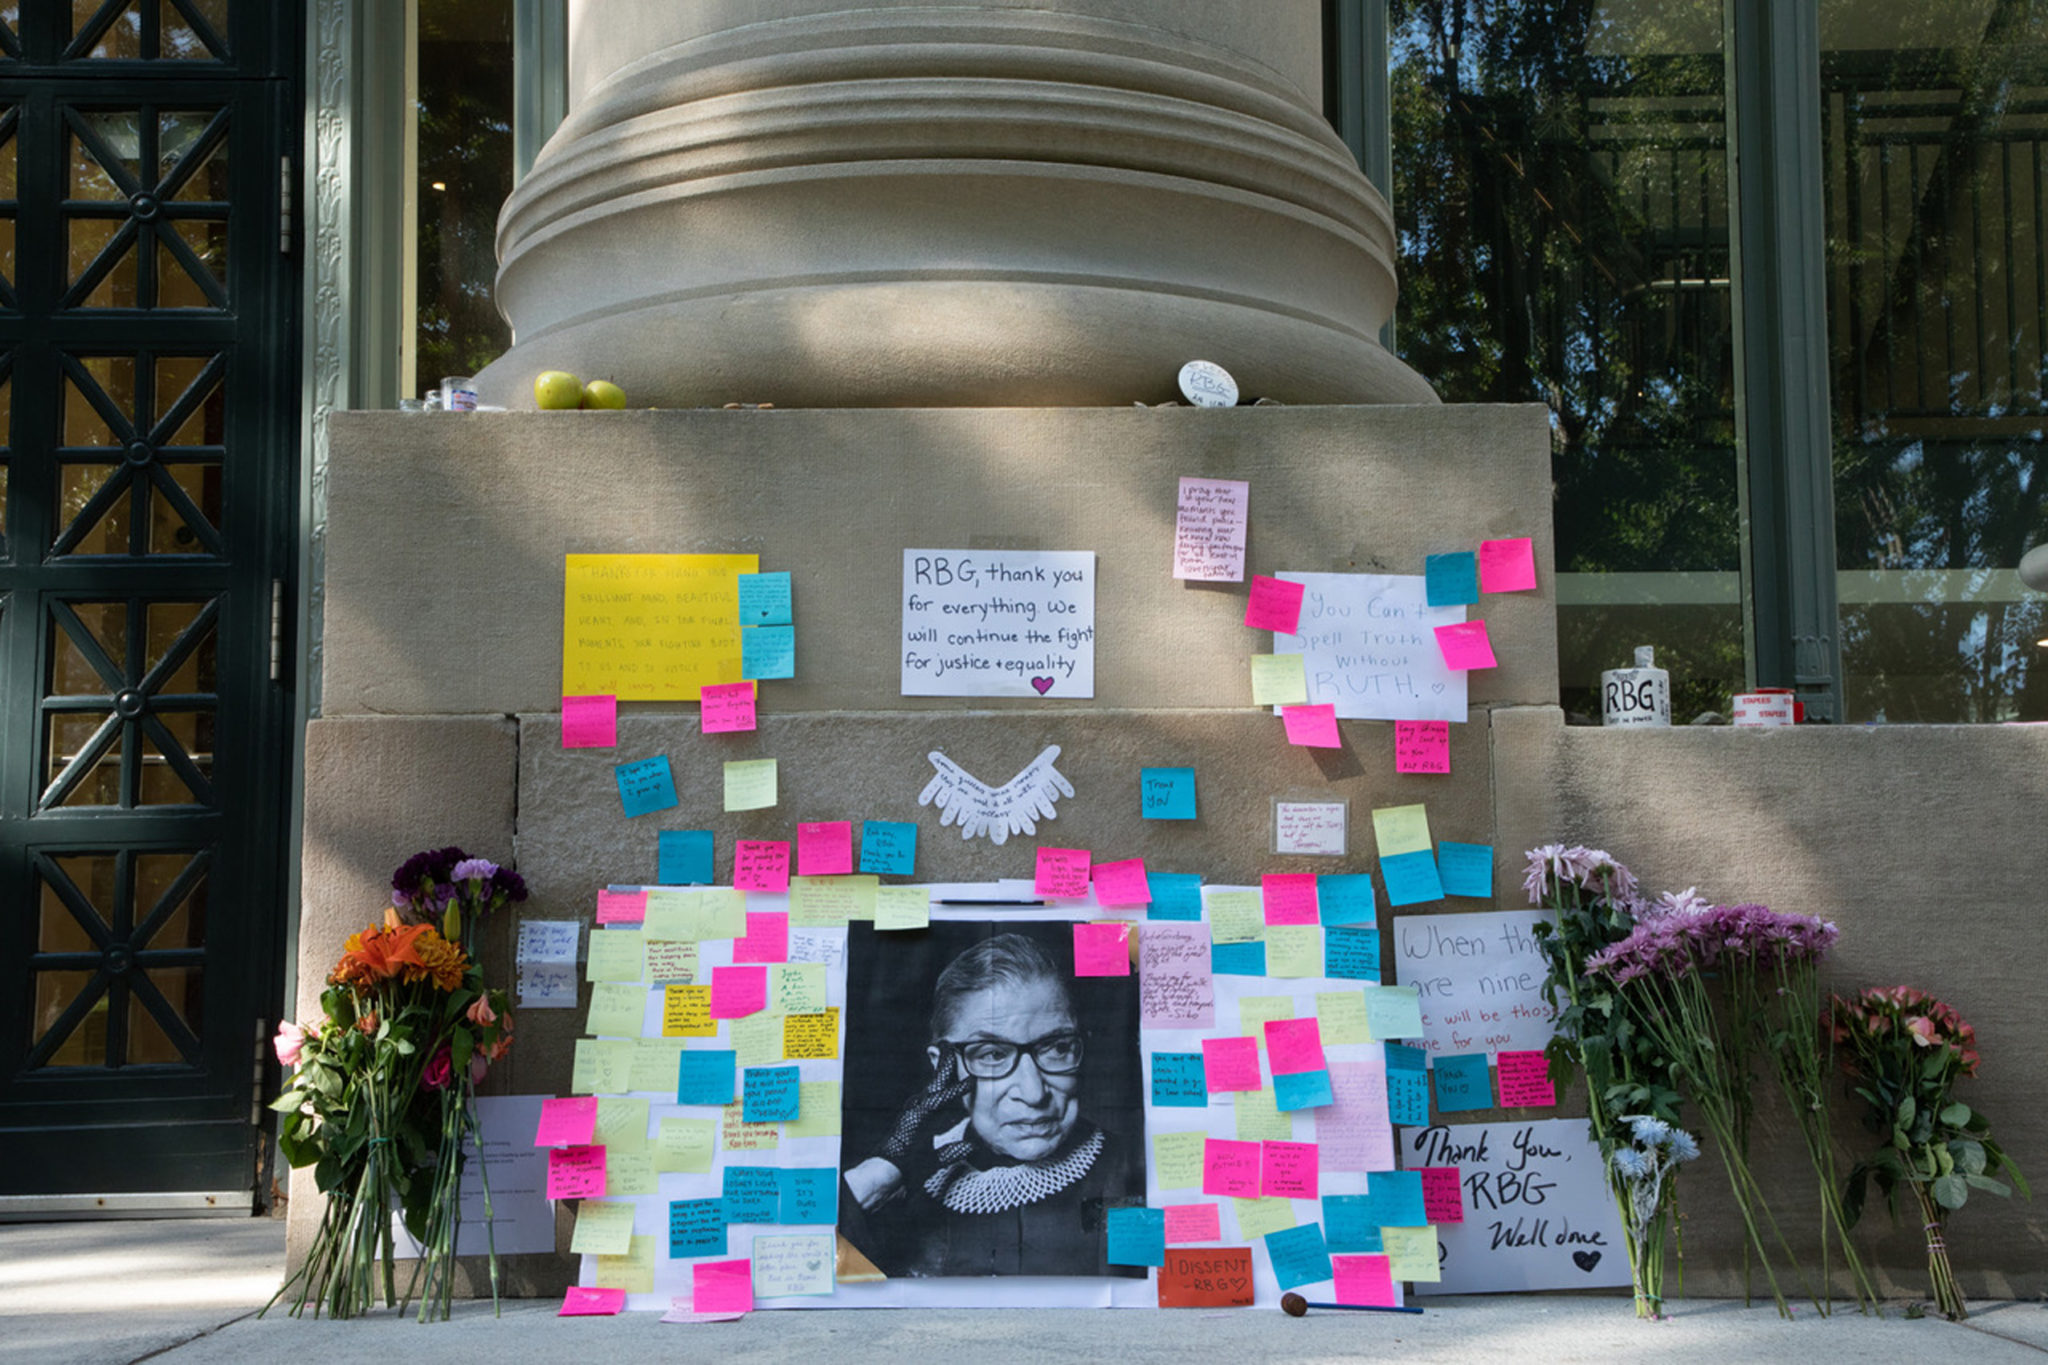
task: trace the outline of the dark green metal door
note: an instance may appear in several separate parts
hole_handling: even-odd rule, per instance
[[[0,1151],[0,1206],[69,1193],[216,1198],[246,1208],[258,1181],[260,1036],[279,990],[289,706],[276,664],[273,613],[290,598],[298,415],[297,272],[284,194],[299,124],[299,6],[264,0],[25,0],[0,6],[0,643]]]

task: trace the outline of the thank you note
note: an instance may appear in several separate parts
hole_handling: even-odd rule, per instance
[[[1095,553],[908,549],[903,552],[901,694],[907,696],[1010,696],[1092,698],[1095,636]]]

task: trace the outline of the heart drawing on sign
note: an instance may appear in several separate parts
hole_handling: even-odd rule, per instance
[[[1049,676],[1044,677],[1032,677],[1029,682],[1042,697],[1053,687],[1055,679]]]
[[[1591,1273],[1602,1258],[1602,1253],[1598,1251],[1575,1251],[1572,1255],[1573,1262],[1584,1272]]]

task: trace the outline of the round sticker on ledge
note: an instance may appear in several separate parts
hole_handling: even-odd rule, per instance
[[[1185,364],[1179,372],[1178,381],[1180,390],[1189,403],[1197,406],[1214,407],[1228,407],[1237,405],[1239,394],[1238,387],[1233,377],[1218,364],[1202,360],[1193,360]]]

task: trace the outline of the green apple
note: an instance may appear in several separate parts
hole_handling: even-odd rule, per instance
[[[627,405],[626,395],[622,388],[607,380],[593,380],[583,386],[581,392],[581,406],[586,409],[624,410]]]
[[[534,380],[534,391],[537,406],[543,410],[576,409],[583,405],[583,385],[576,375],[564,371],[550,370],[539,374]]]

